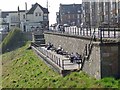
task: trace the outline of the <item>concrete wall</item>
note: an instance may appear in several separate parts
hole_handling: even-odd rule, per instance
[[[44,36],[47,44],[49,42],[53,43],[55,47],[59,47],[57,46],[60,45],[66,50],[71,53],[72,52],[79,52],[77,53],[82,54],[84,50],[85,46],[85,45],[90,43],[90,38],[81,37],[73,36],[70,35],[70,36],[62,34],[61,36],[61,34],[45,33]],[[87,62],[86,60],[83,68],[83,72],[84,71],[90,75],[91,76],[99,79],[100,77],[101,79],[101,74],[100,59],[100,50],[99,43],[94,43],[90,57],[90,58]]]

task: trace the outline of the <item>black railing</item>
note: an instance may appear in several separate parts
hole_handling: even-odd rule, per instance
[[[84,66],[87,54],[87,43],[83,50],[82,56],[82,60],[81,63],[82,61],[81,66],[80,70],[82,70]]]
[[[89,44],[86,44],[83,50],[82,56],[82,60],[81,69],[82,70],[86,59],[87,60],[88,60],[90,56],[92,50],[93,42],[93,40],[94,42],[96,37],[95,34],[95,29],[91,37]]]
[[[120,32],[120,28],[88,28],[74,27],[65,27],[64,33],[63,31],[53,30],[49,30],[49,31],[61,33],[73,35],[85,36],[88,37],[89,36],[90,38],[95,30],[95,34],[96,38],[118,38],[120,35],[119,36]]]

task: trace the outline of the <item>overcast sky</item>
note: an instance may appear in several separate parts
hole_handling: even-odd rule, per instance
[[[19,6],[20,10],[25,10],[25,2],[27,2],[27,6],[29,10],[30,9],[32,4],[35,4],[36,2],[40,4],[41,6],[46,7],[47,5],[47,0],[0,0],[0,9],[3,11],[16,11],[18,6]],[[60,11],[59,10],[59,6],[60,2],[62,4],[73,4],[73,3],[77,4],[81,4],[82,0],[48,0],[49,8],[49,13],[50,11],[49,16],[50,24],[52,24],[56,22],[56,12]]]

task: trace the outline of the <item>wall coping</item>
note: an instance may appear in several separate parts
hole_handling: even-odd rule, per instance
[[[75,38],[82,39],[90,40],[92,38],[90,36],[86,37],[86,36],[72,35],[63,33],[53,32],[44,32],[44,34],[49,34],[62,36]]]
[[[62,36],[74,38],[80,39],[91,40],[91,36],[86,36],[72,35],[63,33],[53,32],[44,32],[44,34],[49,34]],[[103,38],[102,41],[106,43],[120,43],[120,42],[119,38]],[[95,41],[100,42],[100,38],[95,38],[97,39],[93,41]]]

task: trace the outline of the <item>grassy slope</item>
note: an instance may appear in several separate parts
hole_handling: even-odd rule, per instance
[[[3,60],[2,58],[3,68],[3,74],[2,78],[3,82],[2,83],[4,88],[8,88],[6,87],[13,88],[22,88],[20,87],[28,88],[40,88],[44,87],[45,88],[50,87],[54,88],[53,87],[57,88],[62,87],[60,88],[65,87],[69,88],[73,87],[88,88],[95,88],[100,87],[98,88],[105,87],[118,87],[118,81],[113,79],[114,78],[108,78],[100,80],[96,80],[93,78],[88,77],[87,75],[82,72],[74,72],[69,75],[68,75],[65,77],[63,77],[58,74],[52,70],[42,61],[38,58],[32,50],[26,50],[27,46],[28,48],[28,43],[27,45],[14,51],[3,54]]]
[[[24,43],[25,38],[23,34],[19,28],[14,28],[16,29],[11,30],[3,41],[1,45],[2,45],[2,53],[9,51],[11,51],[25,44]]]

